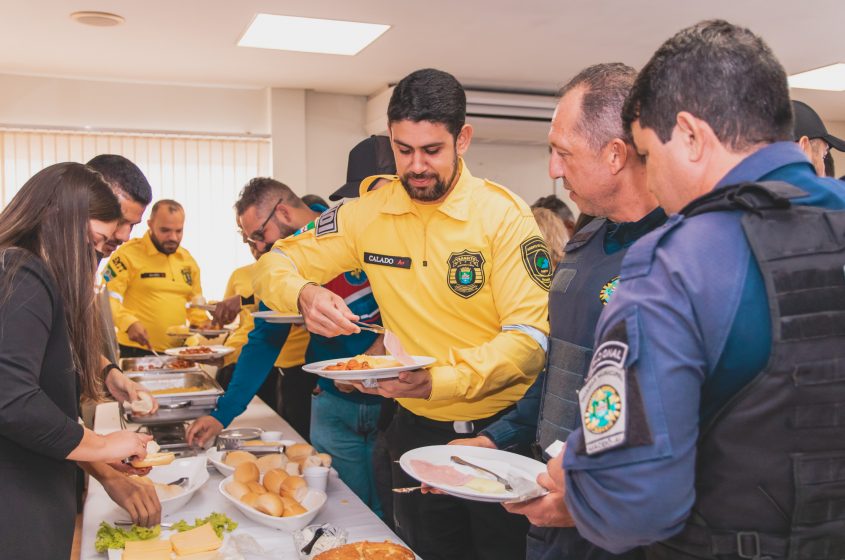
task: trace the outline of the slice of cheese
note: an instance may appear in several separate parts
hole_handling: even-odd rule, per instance
[[[170,560],[172,548],[169,540],[147,540],[145,541],[127,541],[122,556],[122,560]]]
[[[207,523],[194,529],[185,532],[173,534],[170,538],[170,541],[176,554],[181,556],[216,550],[222,546],[222,541],[213,530],[210,524]]]

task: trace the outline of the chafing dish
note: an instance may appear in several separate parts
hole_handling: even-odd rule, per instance
[[[181,358],[173,356],[145,356],[147,357],[129,358],[122,358],[120,361],[120,367],[126,373],[164,373],[191,372],[201,371],[195,363],[190,363]]]
[[[182,422],[206,415],[215,409],[217,400],[223,391],[219,384],[203,370],[174,373],[139,372],[126,374],[130,379],[142,385],[153,394],[159,404],[159,410],[153,415],[137,415],[125,409],[121,402],[121,412],[127,421],[140,424],[160,424]]]

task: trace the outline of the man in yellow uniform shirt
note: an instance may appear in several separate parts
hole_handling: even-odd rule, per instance
[[[149,347],[160,352],[172,346],[166,331],[172,325],[184,325],[187,317],[192,325],[203,326],[208,323],[208,317],[204,311],[197,309],[186,310],[186,304],[202,293],[199,267],[188,251],[180,247],[186,214],[181,204],[172,200],[160,200],[153,206],[148,225],[149,229],[142,238],[132,239],[120,247],[112,256],[103,273],[110,299],[114,322],[118,330],[118,341],[122,357],[149,355]]]
[[[270,307],[287,313],[300,308],[310,331],[326,336],[356,333],[355,318],[341,298],[318,286],[342,271],[359,268],[367,274],[387,328],[397,334],[408,353],[436,357],[433,368],[402,373],[398,379],[380,380],[375,393],[398,399],[400,406],[386,436],[393,461],[407,450],[426,445],[445,444],[458,437],[475,434],[514,406],[543,367],[548,334],[547,303],[551,274],[548,252],[528,205],[505,188],[472,176],[461,158],[470,144],[473,129],[465,123],[466,99],[462,86],[448,73],[428,69],[412,73],[397,84],[389,103],[388,118],[398,174],[384,187],[322,214],[311,232],[281,240],[258,262],[255,280],[256,295]],[[394,503],[398,534],[424,559],[523,559],[527,524],[496,505],[458,500],[448,496],[411,494],[397,495]],[[415,484],[394,462],[394,484],[398,486]]]

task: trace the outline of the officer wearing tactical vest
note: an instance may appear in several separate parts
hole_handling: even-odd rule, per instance
[[[792,114],[785,72],[766,44],[749,30],[721,21],[707,21],[683,30],[663,44],[639,74],[625,105],[622,117],[646,163],[649,188],[670,216],[665,226],[643,237],[626,253],[621,272],[622,284],[599,320],[596,350],[580,398],[582,426],[568,438],[564,458],[566,503],[581,535],[615,553],[646,545],[649,559],[831,559],[845,556],[845,520],[840,509],[845,482],[845,428],[838,412],[845,404],[845,307],[845,191],[838,181],[817,177],[808,159],[791,140]]]
[[[537,441],[545,459],[559,455],[562,443],[575,427],[578,414],[577,390],[583,382],[591,356],[595,327],[602,309],[611,299],[618,282],[622,259],[630,245],[665,221],[665,215],[646,186],[644,164],[636,153],[629,133],[624,133],[621,117],[622,106],[636,75],[635,69],[616,63],[587,67],[562,88],[549,134],[550,154],[549,171],[551,177],[562,179],[572,198],[582,212],[607,217],[592,221],[567,244],[564,258],[555,272],[549,298],[550,344],[546,370],[513,411],[481,432],[480,437],[453,442],[509,449]],[[508,507],[509,511],[526,515],[533,524],[528,533],[527,560],[641,558],[640,550],[618,556],[600,549],[579,535],[567,522],[562,488],[548,483],[549,495],[533,501]]]
[[[508,411],[534,381],[544,363],[547,340],[547,292],[551,279],[550,256],[528,205],[505,188],[472,176],[461,158],[469,146],[473,128],[465,123],[467,97],[454,76],[429,68],[412,73],[397,84],[388,106],[388,121],[398,173],[385,186],[323,214],[312,231],[278,241],[273,250],[259,260],[255,294],[270,307],[285,312],[300,308],[310,331],[326,336],[358,332],[345,301],[316,285],[347,269],[363,268],[369,279],[386,328],[396,333],[409,354],[434,356],[437,361],[433,368],[401,373],[399,379],[378,380],[377,393],[398,400],[400,406],[386,434],[391,457],[394,461],[411,448],[447,443],[461,434],[473,435]],[[512,560],[524,556],[527,522],[497,506],[443,496],[412,493],[394,499],[398,533],[425,560],[456,559]],[[417,485],[394,463],[394,485]],[[371,391],[357,383],[358,390]]]

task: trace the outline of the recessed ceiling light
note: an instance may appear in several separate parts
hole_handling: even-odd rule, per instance
[[[788,77],[789,86],[794,88],[809,89],[832,91],[845,91],[845,63],[837,63],[831,65],[793,75]]]
[[[125,20],[122,16],[112,13],[93,11],[80,11],[70,14],[71,19],[83,24],[100,27],[108,27],[122,24]]]
[[[315,53],[347,55],[355,55],[379,37],[390,27],[389,25],[275,15],[262,13],[257,15],[250,26],[238,42],[238,46]]]

